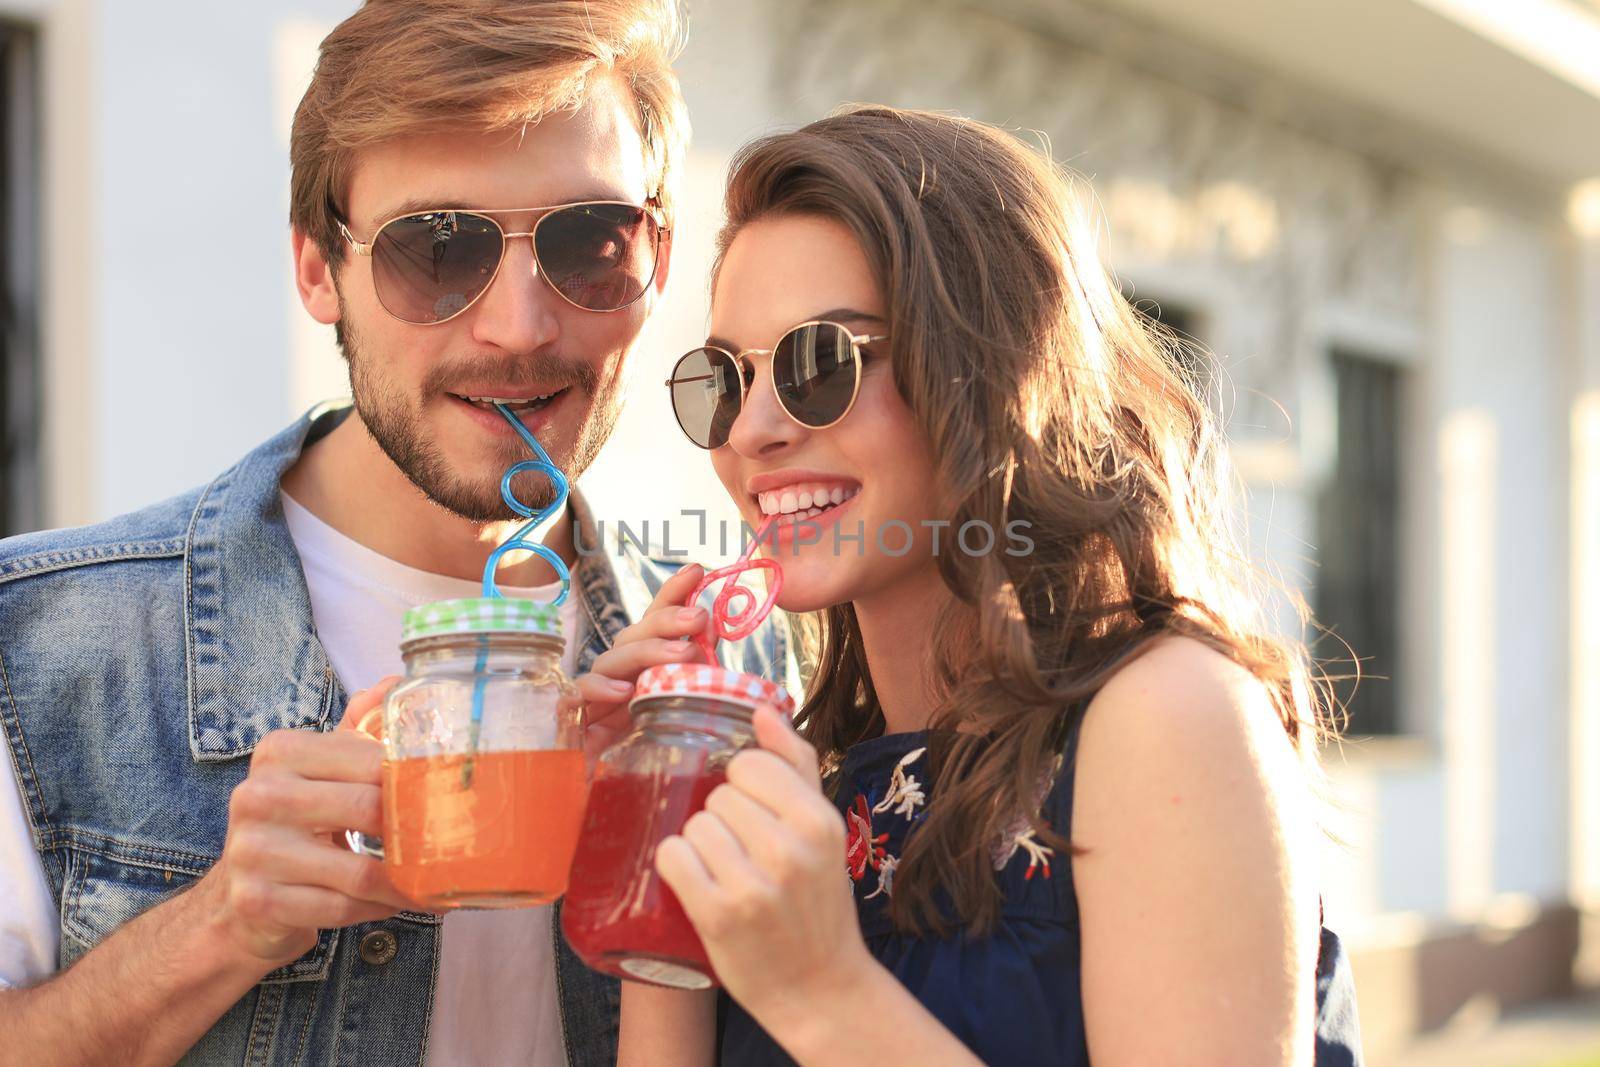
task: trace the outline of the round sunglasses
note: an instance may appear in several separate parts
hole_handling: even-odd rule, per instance
[[[753,370],[745,357],[752,354],[772,354],[770,379],[780,407],[795,422],[810,429],[824,429],[842,420],[854,404],[859,388],[863,345],[888,340],[887,336],[856,334],[836,322],[814,321],[800,324],[786,332],[771,349],[747,349],[735,354],[717,346],[698,347],[679,358],[667,383],[676,419],[689,441],[704,449],[715,449],[726,443],[753,380]]]
[[[536,271],[565,301],[585,311],[608,312],[628,307],[643,295],[655,276],[662,242],[670,232],[652,201],[642,206],[618,201],[587,201],[535,208],[462,210],[441,208],[402,214],[381,224],[370,242],[359,242],[341,220],[338,229],[358,255],[370,257],[377,301],[392,317],[411,324],[432,325],[448,321],[470,308],[495,281],[510,239],[528,237],[532,244]],[[492,215],[537,213],[530,231],[506,232]]]

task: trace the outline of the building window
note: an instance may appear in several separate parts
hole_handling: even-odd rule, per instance
[[[0,232],[0,536],[34,529],[42,524],[39,409],[39,356],[37,254],[40,214],[37,175],[37,101],[35,33],[25,26],[0,21],[0,210],[3,214],[3,228]]]
[[[1360,683],[1342,682],[1336,687],[1348,710],[1350,734],[1391,735],[1402,731],[1397,675],[1399,670],[1399,589],[1401,582],[1401,419],[1405,371],[1391,362],[1337,349],[1330,355],[1335,388],[1336,456],[1333,468],[1316,501],[1317,564],[1312,605],[1318,623],[1336,636],[1323,635],[1314,649],[1333,675],[1355,674],[1350,656],[1359,663]]]

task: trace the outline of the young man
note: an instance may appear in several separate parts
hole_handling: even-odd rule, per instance
[[[310,414],[199,491],[95,527],[31,535],[0,543],[0,721],[8,757],[0,788],[0,1061],[42,1063],[283,1062],[613,1064],[618,989],[580,964],[561,940],[555,908],[433,916],[408,910],[374,862],[329,838],[346,827],[378,833],[380,745],[337,725],[351,693],[397,671],[400,616],[414,604],[475,594],[486,556],[514,527],[498,483],[526,449],[484,398],[508,400],[562,468],[576,478],[606,440],[618,413],[625,361],[668,276],[672,185],[687,127],[670,60],[679,27],[671,0],[529,0],[484,4],[373,0],[330,34],[292,132],[292,224],[298,287],[309,314],[336,327],[350,370],[354,407]],[[672,568],[658,559],[577,555],[573,527],[590,521],[577,495],[545,542],[574,566],[566,669],[579,673],[649,601]],[[507,594],[552,597],[554,572],[537,559],[501,570]],[[782,671],[786,652],[773,629],[739,646],[744,670]],[[549,487],[532,476],[516,487],[525,503],[548,500]]]

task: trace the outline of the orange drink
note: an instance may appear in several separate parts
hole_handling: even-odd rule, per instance
[[[384,769],[384,860],[388,877],[399,891],[430,907],[520,907],[551,902],[564,893],[584,814],[587,790],[584,754],[571,748],[448,754],[385,760]]]

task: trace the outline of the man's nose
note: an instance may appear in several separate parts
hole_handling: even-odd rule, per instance
[[[555,340],[560,334],[559,310],[563,302],[540,275],[529,234],[508,235],[503,258],[494,280],[472,310],[472,332],[475,340],[513,352],[533,352]]]

